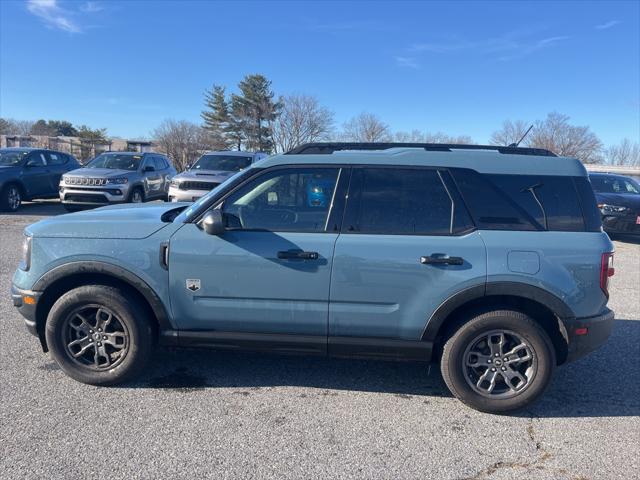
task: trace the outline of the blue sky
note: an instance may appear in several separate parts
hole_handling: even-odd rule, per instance
[[[106,128],[112,136],[146,136],[166,117],[200,122],[204,91],[214,83],[227,85],[231,90],[246,73],[262,73],[272,80],[276,94],[304,93],[314,95],[334,112],[338,125],[364,110],[380,116],[394,130],[441,131],[452,135],[465,134],[482,143],[507,119],[534,121],[555,110],[570,116],[574,124],[589,125],[607,145],[625,137],[640,140],[640,1],[609,2],[284,2],[126,1],[0,1],[0,6],[0,116],[22,119],[67,119],[74,123]]]

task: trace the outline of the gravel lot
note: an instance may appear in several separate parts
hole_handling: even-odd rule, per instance
[[[616,275],[613,279],[611,304],[618,318],[609,344],[587,358],[558,369],[548,394],[529,411],[514,417],[493,416],[468,409],[450,396],[435,365],[429,373],[423,365],[199,351],[158,351],[153,367],[139,383],[119,388],[98,388],[76,383],[64,375],[27,332],[9,297],[10,279],[18,262],[22,229],[28,224],[63,210],[53,201],[26,205],[19,216],[0,215],[0,283],[3,293],[0,297],[0,478],[69,478],[101,475],[112,478],[171,478],[194,477],[231,478],[335,478],[536,479],[640,479],[640,244],[631,240],[616,241]]]

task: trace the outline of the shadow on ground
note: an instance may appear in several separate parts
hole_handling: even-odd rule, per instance
[[[236,388],[245,389],[280,386],[306,387],[324,390],[388,393],[404,398],[420,397],[451,397],[436,365],[399,362],[391,362],[287,356],[238,352],[170,349],[162,348],[156,353],[152,367],[141,380],[125,387],[144,388],[156,388],[182,393],[224,388]],[[578,361],[558,368],[551,386],[540,401],[529,409],[517,415],[525,417],[585,417],[640,416],[640,370],[638,366],[638,350],[640,343],[640,320],[617,320],[611,338],[601,349]]]

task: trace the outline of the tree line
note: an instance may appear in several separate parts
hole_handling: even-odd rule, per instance
[[[150,134],[163,151],[172,158],[181,171],[205,150],[243,150],[282,153],[305,143],[321,141],[394,142],[471,144],[475,141],[469,135],[452,135],[440,132],[406,131],[392,131],[388,124],[375,114],[362,112],[337,127],[333,112],[321,104],[317,97],[301,94],[276,96],[270,80],[259,74],[249,74],[239,82],[235,91],[230,93],[227,86],[215,84],[204,93],[204,106],[199,124],[185,120],[166,119]],[[559,155],[578,158],[585,163],[601,163],[640,166],[640,144],[625,138],[618,144],[606,148],[596,134],[587,126],[574,125],[568,116],[557,112],[551,112],[545,118],[529,122],[522,120],[507,120],[491,135],[489,143],[495,145],[510,145],[522,140],[522,146],[548,149]],[[92,129],[84,125],[76,127],[69,122],[60,120],[39,120],[35,122],[0,119],[0,134],[75,136],[94,141],[107,140],[106,129]],[[531,132],[524,135],[532,124]]]

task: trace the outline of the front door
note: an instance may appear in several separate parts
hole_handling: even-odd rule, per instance
[[[218,236],[209,235],[196,224],[186,224],[173,235],[170,241],[169,268],[172,311],[180,330],[190,330],[310,336],[318,339],[324,350],[326,343],[330,276],[334,247],[338,234],[338,222],[335,218],[343,210],[332,203],[341,169],[332,167],[288,167],[268,170],[250,179],[229,195],[222,204],[215,207],[221,209],[227,226],[226,232]]]

